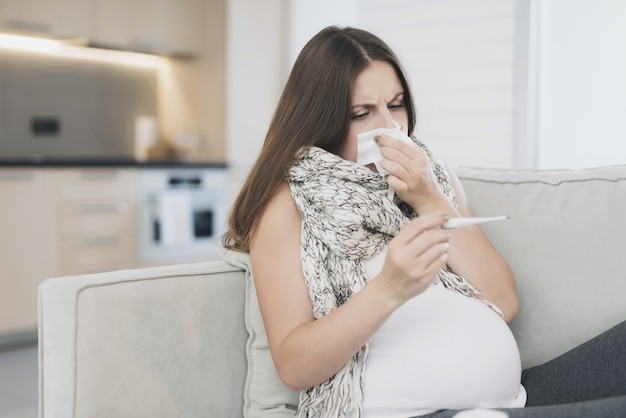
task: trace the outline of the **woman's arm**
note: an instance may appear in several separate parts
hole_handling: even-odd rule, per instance
[[[508,264],[491,243],[479,226],[474,226],[452,230],[452,242],[448,264],[452,270],[466,278],[477,288],[482,291],[482,297],[494,303],[503,311],[505,321],[509,322],[516,316],[519,310],[519,306],[516,293],[514,276]],[[452,169],[446,166],[453,187],[455,191],[458,205],[458,215],[465,217],[472,217],[466,195],[460,181]]]
[[[471,216],[466,195],[456,174],[446,166],[452,186],[456,194],[458,211],[439,188],[427,156],[423,150],[393,138],[383,136],[379,142],[384,159],[381,166],[391,173],[387,181],[396,191],[401,199],[410,204],[420,216],[425,213],[438,212],[448,213],[452,217]],[[503,311],[505,321],[509,322],[517,315],[519,308],[513,274],[508,264],[492,245],[479,226],[474,226],[450,230],[452,237],[448,265],[458,274],[464,277],[473,285],[482,292],[482,297],[497,305]]]
[[[302,270],[300,247],[301,218],[289,191],[287,184],[283,184],[271,200],[260,220],[252,241],[250,251],[252,267],[259,304],[268,337],[271,352],[279,376],[291,388],[301,390],[325,381],[343,367],[395,310],[411,297],[423,291],[432,281],[445,262],[447,254],[447,233],[439,228],[444,222],[440,214],[432,214],[410,223],[390,242],[387,259],[379,276],[343,305],[324,317],[317,320],[312,316],[312,307]]]

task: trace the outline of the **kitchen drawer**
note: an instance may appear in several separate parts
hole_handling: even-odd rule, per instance
[[[82,200],[64,204],[62,212],[62,229],[66,233],[85,231],[106,231],[133,230],[136,226],[136,213],[137,209],[135,201],[119,198],[121,199],[109,200],[96,199],[90,200]]]
[[[64,276],[80,275],[97,273],[128,269],[137,268],[137,262],[133,259],[128,258],[126,259],[99,259],[95,261],[91,260],[78,260],[74,262],[69,262],[62,267]]]
[[[137,192],[136,175],[135,171],[131,169],[94,169],[74,170],[69,170],[64,173],[64,179],[62,189],[62,198],[71,199],[104,198],[108,197],[119,198],[136,199]]]
[[[62,250],[62,267],[64,274],[75,266],[93,265],[94,266],[112,266],[115,268],[121,268],[136,259],[137,250],[136,235],[134,230],[127,230],[123,231],[99,231],[92,233],[70,234],[66,234]],[[66,274],[76,274],[73,272]]]

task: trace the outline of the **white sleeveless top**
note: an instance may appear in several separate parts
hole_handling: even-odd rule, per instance
[[[405,303],[389,318],[370,340],[370,348],[364,378],[363,417],[404,418],[426,414],[441,409],[486,408],[499,407],[524,407],[527,393],[521,384],[521,366],[519,353],[516,342],[508,326],[502,318],[482,302],[446,288],[438,281],[421,294]],[[365,272],[369,281],[381,271],[386,251],[365,262]],[[358,391],[358,384],[353,387]]]

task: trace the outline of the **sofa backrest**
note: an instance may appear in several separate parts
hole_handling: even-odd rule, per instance
[[[474,216],[510,215],[510,221],[485,224],[483,229],[511,266],[515,273],[521,313],[510,323],[518,342],[524,366],[538,364],[566,351],[626,318],[626,195],[626,165],[579,170],[493,170],[470,168],[460,168],[456,170],[467,194]]]

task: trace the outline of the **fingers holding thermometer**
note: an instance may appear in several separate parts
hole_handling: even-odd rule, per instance
[[[401,303],[421,293],[429,287],[435,279],[439,271],[443,268],[447,261],[451,238],[450,229],[460,228],[492,221],[509,219],[509,216],[502,216],[485,218],[463,217],[450,218],[448,214],[430,213],[418,217],[409,222],[389,243],[387,256],[379,278],[387,284],[386,288],[394,298]]]
[[[450,245],[450,233],[442,228],[449,216],[438,213],[431,213],[416,218],[411,221],[390,241],[387,256],[379,278],[385,282],[394,297],[399,298],[403,302],[421,293],[428,288],[446,262]]]

